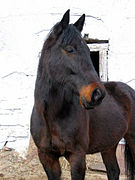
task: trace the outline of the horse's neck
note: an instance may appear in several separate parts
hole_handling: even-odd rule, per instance
[[[48,114],[49,118],[53,119],[53,120],[57,118],[55,117],[61,116],[62,112],[63,114],[66,109],[68,111],[69,104],[70,103],[66,102],[64,94],[64,91],[57,89],[51,89],[47,105],[48,105]]]

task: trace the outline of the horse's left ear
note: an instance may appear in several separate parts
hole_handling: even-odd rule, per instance
[[[68,9],[64,15],[63,16],[62,20],[60,21],[60,25],[61,24],[63,29],[66,29],[69,23],[70,10]]]
[[[75,27],[81,32],[83,28],[85,19],[85,14],[83,14],[74,24]]]

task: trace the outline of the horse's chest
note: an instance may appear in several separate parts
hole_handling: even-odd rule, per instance
[[[67,151],[67,147],[69,146],[68,141],[70,141],[67,134],[66,135],[66,131],[64,134],[64,130],[61,130],[61,128],[52,127],[51,137],[50,141],[51,139],[51,142],[52,150],[58,152],[62,155],[64,155],[65,151]]]
[[[53,127],[52,125],[51,138],[51,145],[53,150],[58,152],[62,155],[64,155],[65,152],[69,152],[75,150],[76,146],[77,143],[79,147],[78,135],[79,133],[79,129],[74,127],[74,128],[69,127],[71,126],[63,126],[65,127],[57,126],[56,123]]]
[[[60,136],[56,136],[52,134],[51,141],[51,149],[56,152],[61,153],[59,154],[64,155],[66,148],[65,143],[58,137]]]

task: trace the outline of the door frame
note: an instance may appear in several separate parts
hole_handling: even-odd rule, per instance
[[[90,49],[90,52],[98,51],[99,53],[99,74],[101,81],[108,81],[108,56],[109,44],[107,43],[91,43],[87,44]]]

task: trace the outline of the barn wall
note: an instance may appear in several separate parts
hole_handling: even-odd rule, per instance
[[[78,0],[73,1],[71,0],[66,1],[60,0],[54,0],[50,1],[42,0],[11,0],[5,0],[0,8],[0,87],[1,91],[0,96],[0,142],[0,149],[6,144],[9,147],[15,148],[18,151],[22,152],[27,149],[29,140],[29,128],[30,116],[33,103],[33,98],[34,84],[36,76],[36,71],[42,45],[50,29],[56,22],[60,20],[63,14],[67,9],[71,8],[71,22],[75,22],[84,12],[86,15],[86,20],[83,33],[89,34],[90,38],[106,39],[109,40],[108,63],[108,77],[110,81],[114,80],[126,82],[134,88],[135,88],[134,74],[135,56],[135,46],[134,48],[135,37],[134,33],[135,29],[135,0],[129,0],[86,0],[82,1]]]

